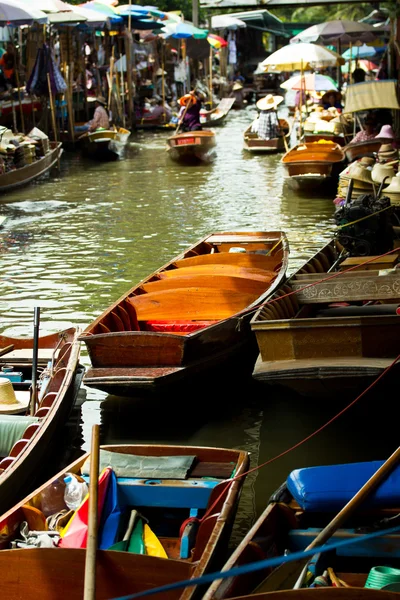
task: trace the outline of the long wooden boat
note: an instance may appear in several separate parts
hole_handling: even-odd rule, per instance
[[[304,142],[309,143],[317,142],[324,139],[332,142],[339,145],[339,146],[344,147],[346,144],[344,135],[337,134],[321,133],[313,133],[305,132],[304,137]]]
[[[308,575],[300,589],[293,589],[301,570],[293,561],[293,569],[286,569],[266,567],[246,574],[213,581],[201,600],[224,600],[230,598],[267,599],[291,598],[295,600],[318,597],[318,591],[324,592],[323,597],[343,600],[364,598],[366,593],[379,591],[364,587],[371,567],[380,564],[400,568],[400,533],[385,534],[384,529],[391,526],[387,520],[398,515],[400,498],[397,488],[399,473],[398,467],[379,488],[379,492],[371,494],[359,509],[350,514],[343,526],[333,532],[330,543],[358,538],[357,544],[338,549],[334,552],[316,554],[311,562]],[[225,563],[223,571],[304,550],[352,498],[381,465],[384,461],[369,462],[295,469],[272,496],[263,512]],[[325,587],[312,587],[316,577],[320,577],[328,570]],[[379,529],[380,522],[383,536],[368,540],[363,536]],[[343,582],[350,587],[342,587]]]
[[[200,115],[201,119],[201,123],[207,127],[213,127],[221,125],[224,123],[228,114],[232,108],[236,98],[222,98],[216,107],[213,111],[204,116]]]
[[[396,310],[400,300],[400,270],[391,271],[399,259],[399,254],[390,254],[367,264],[363,268],[363,263],[374,258],[369,256],[347,258],[339,242],[332,240],[292,275],[274,295],[271,303],[266,302],[256,313],[251,321],[251,327],[256,336],[260,352],[253,373],[255,380],[289,387],[304,395],[315,396],[323,394],[328,396],[355,392],[364,388],[391,364],[400,351],[399,339],[400,323]],[[341,272],[357,265],[356,269],[349,272]]]
[[[186,132],[175,134],[167,139],[167,151],[170,157],[175,161],[188,163],[209,162],[215,158],[216,137],[214,132],[206,130],[199,130],[201,131]]]
[[[324,587],[317,587],[312,589],[294,589],[281,591],[252,594],[244,596],[236,597],[235,600],[315,600],[398,600],[398,591],[392,591],[384,589],[380,589],[353,587],[332,587],[328,588]]]
[[[254,153],[266,153],[283,152],[288,146],[290,140],[291,130],[291,124],[285,119],[280,118],[279,123],[282,133],[279,137],[266,140],[258,137],[257,133],[252,133],[250,125],[244,132],[244,141],[243,146],[245,150]]]
[[[343,147],[346,157],[349,163],[354,161],[364,156],[374,157],[379,150],[380,146],[388,142],[387,138],[374,138],[370,140],[352,143],[350,142]]]
[[[121,158],[127,143],[130,135],[130,131],[121,127],[108,130],[99,130],[92,132],[83,134],[79,139],[79,140],[83,153],[96,160],[117,160]]]
[[[319,186],[327,187],[331,188],[337,186],[339,173],[343,170],[345,161],[345,154],[343,149],[339,145],[327,140],[321,140],[317,142],[298,144],[285,153],[281,160],[286,172],[285,180],[289,185],[295,189],[302,189],[309,190]]]
[[[100,470],[111,466],[116,483],[118,500],[114,501],[118,508],[114,513],[116,521],[105,540],[99,530],[99,546],[96,559],[96,599],[103,600],[146,590],[157,586],[197,577],[221,567],[225,559],[232,527],[249,461],[248,453],[240,450],[185,446],[141,445],[113,445],[100,448]],[[22,522],[26,521],[30,530],[45,530],[56,525],[46,521],[41,509],[41,502],[54,480],[62,482],[66,473],[76,474],[87,481],[90,470],[88,463],[89,454],[85,454],[53,477],[0,517],[2,590],[3,597],[11,600],[36,598],[38,589],[43,600],[55,598],[73,600],[83,598],[85,553],[85,539],[77,540],[71,522],[55,548],[10,548],[11,543],[21,538],[20,529]],[[127,536],[128,552],[120,545],[132,510],[140,508],[141,523],[146,522],[160,543],[162,551],[155,555],[145,554],[144,535],[134,529],[136,544]],[[162,598],[187,600],[202,596],[195,587],[168,592]],[[81,528],[85,526],[85,517],[82,511]],[[65,527],[71,514],[58,527]],[[102,521],[108,513],[105,508],[101,514]]]
[[[0,193],[5,193],[14,189],[25,185],[37,179],[50,171],[53,166],[59,161],[62,153],[62,144],[59,142],[49,142],[49,151],[41,158],[25,166],[0,175]]]
[[[284,280],[288,261],[288,243],[284,232],[216,232],[203,238],[130,289],[85,329],[80,338],[86,344],[92,366],[84,376],[85,385],[119,395],[130,395],[133,390],[154,390],[166,384],[177,382],[213,369],[217,370],[246,354],[250,364],[256,345],[249,324],[251,316],[257,306],[271,295]]]
[[[4,382],[6,378],[11,381],[17,398],[15,409],[20,414],[14,414],[14,405],[11,405],[7,415],[0,406],[0,436],[1,442],[0,479],[0,514],[8,509],[24,494],[31,490],[41,472],[47,463],[46,459],[56,442],[61,426],[65,424],[73,405],[82,380],[84,369],[79,363],[80,352],[79,331],[72,328],[54,334],[39,337],[38,368],[39,400],[30,417],[27,407],[30,395],[29,389],[32,383],[33,338],[12,338],[0,335],[1,354],[0,359],[1,374],[0,381]]]

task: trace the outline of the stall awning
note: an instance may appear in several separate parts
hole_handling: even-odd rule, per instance
[[[233,13],[229,13],[229,17],[233,17],[239,19],[245,23],[247,27],[267,32],[273,33],[276,35],[286,36],[288,34],[285,30],[283,22],[277,17],[264,8],[259,10]],[[224,14],[219,16],[225,16]]]
[[[400,106],[397,98],[396,89],[397,80],[383,80],[379,81],[364,82],[347,86],[346,92],[346,99],[343,113],[349,113],[383,108],[392,109],[400,109]]]

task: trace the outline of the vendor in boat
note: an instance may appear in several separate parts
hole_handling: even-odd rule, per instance
[[[244,98],[243,85],[238,81],[236,81],[233,86],[232,90],[228,97],[231,98],[235,98],[234,107],[235,108],[243,108],[243,107],[246,102]]]
[[[200,92],[192,91],[179,99],[179,103],[181,107],[178,117],[178,121],[181,126],[183,131],[195,131],[202,130],[202,126],[200,120],[200,111],[202,107],[202,102],[203,96]]]
[[[327,110],[332,107],[342,110],[343,106],[341,103],[342,96],[340,92],[332,89],[327,91],[322,97],[320,102],[324,109]]]
[[[370,115],[365,118],[364,123],[364,128],[359,131],[349,143],[351,144],[361,142],[367,141],[377,137],[376,122],[373,116]]]
[[[82,125],[75,126],[75,132],[80,133],[89,132],[93,132],[99,129],[109,129],[110,125],[109,115],[106,109],[107,105],[107,102],[103,96],[97,96],[95,102],[95,109],[94,114],[92,120]]]
[[[276,111],[277,107],[284,99],[282,96],[276,96],[269,94],[257,101],[256,106],[260,111],[260,115],[253,123],[251,129],[252,133],[257,133],[258,138],[266,140],[276,138],[282,133]]]
[[[155,106],[151,111],[150,116],[149,114],[148,119],[161,120],[163,116],[166,123],[167,123],[171,120],[172,112],[166,103],[161,98],[157,97]]]

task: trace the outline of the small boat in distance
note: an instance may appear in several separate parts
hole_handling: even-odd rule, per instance
[[[201,130],[197,131],[192,131],[175,134],[167,139],[167,151],[170,157],[174,160],[180,162],[197,164],[203,162],[207,163],[213,161],[216,155],[215,151],[216,141],[216,137],[214,132],[206,130]]]
[[[257,306],[271,295],[283,281],[286,276],[289,248],[285,233],[278,231],[246,231],[240,232],[217,232],[203,238],[130,289],[85,329],[80,338],[86,344],[92,366],[87,372],[84,379],[85,385],[118,395],[131,395],[133,391],[150,391],[214,369],[219,372],[237,360],[244,371],[252,367],[256,358],[256,343],[249,326],[250,319]]]
[[[0,193],[6,193],[16,188],[21,187],[39,178],[49,172],[59,161],[63,151],[61,142],[50,141],[48,151],[40,158],[22,167],[14,169],[0,175]]]
[[[235,98],[223,98],[215,108],[205,114],[200,113],[200,122],[204,125],[209,127],[213,127],[221,125],[225,122],[227,116],[233,105],[235,101]]]
[[[337,144],[330,141],[322,139],[317,142],[298,144],[285,153],[281,160],[286,172],[285,181],[293,188],[299,190],[307,190],[314,189],[316,186],[331,189],[337,186],[339,173],[343,168],[345,161],[345,156],[344,149]]]
[[[196,578],[222,566],[228,550],[228,545],[246,473],[250,464],[248,452],[234,449],[153,444],[149,445],[108,445],[100,447],[99,510],[99,549],[96,553],[96,598],[105,600],[184,580]],[[74,521],[73,514],[59,497],[53,500],[55,514],[45,518],[42,499],[51,493],[53,481],[63,482],[66,474],[88,483],[90,474],[90,454],[86,453],[33,492],[0,517],[1,546],[0,553],[0,567],[2,574],[2,593],[4,598],[31,600],[37,598],[38,588],[42,599],[79,600],[84,596],[86,538],[73,533],[78,520],[80,531],[87,531],[87,504]],[[24,531],[46,531],[57,536],[58,547],[20,547],[16,541],[21,539],[20,528],[25,521]],[[201,599],[203,590],[192,586],[167,593],[166,598],[180,600]],[[106,536],[101,523],[107,522]],[[148,552],[148,537],[153,544]]]
[[[93,159],[103,161],[120,159],[122,156],[131,132],[124,128],[120,127],[115,129],[103,130],[97,130],[93,132],[88,132],[79,137],[78,139],[84,154]]]
[[[280,137],[269,139],[262,139],[258,137],[257,133],[251,133],[251,125],[244,131],[244,141],[243,146],[246,151],[253,153],[268,153],[283,152],[288,146],[291,133],[291,124],[286,119],[280,118],[278,120],[281,132]]]
[[[60,430],[67,420],[77,395],[85,368],[79,364],[80,352],[80,343],[77,338],[79,333],[76,329],[71,328],[55,334],[39,337],[38,364],[37,380],[39,384],[38,401],[37,406],[30,412],[30,389],[32,382],[33,338],[11,338],[0,334],[0,438],[1,442],[0,479],[0,514],[6,511],[24,494],[28,493],[48,464],[47,458],[54,449]]]

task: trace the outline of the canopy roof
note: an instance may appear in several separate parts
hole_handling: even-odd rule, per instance
[[[349,113],[382,108],[393,109],[400,109],[399,101],[397,100],[396,89],[397,80],[383,80],[379,81],[364,82],[356,84],[349,85],[346,90],[346,99],[343,113]]]
[[[246,12],[230,13],[226,15],[219,15],[219,17],[229,17],[238,19],[243,22],[247,27],[267,32],[274,33],[278,35],[286,36],[286,34],[283,22],[277,17],[264,8],[259,10],[247,11]]]

